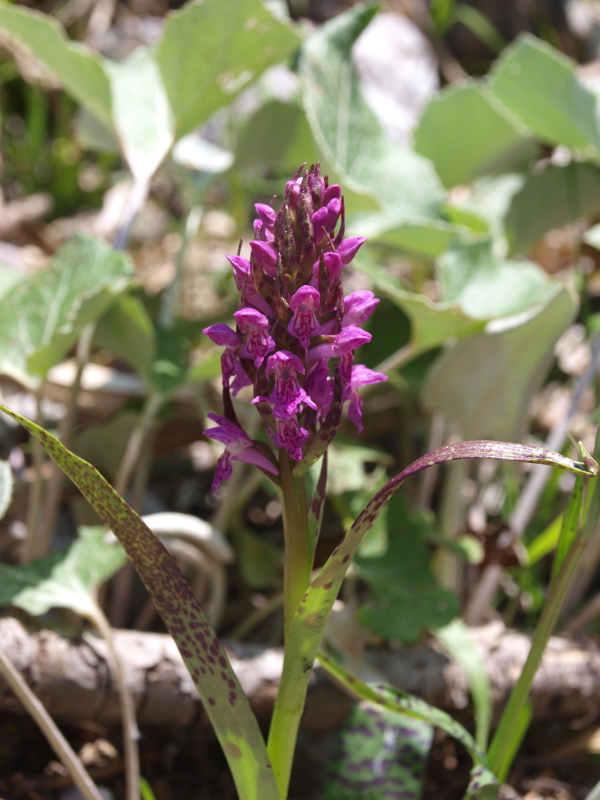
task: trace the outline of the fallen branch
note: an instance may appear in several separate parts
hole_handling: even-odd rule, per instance
[[[118,690],[111,678],[104,643],[90,633],[77,640],[69,640],[51,631],[30,633],[16,618],[2,618],[0,622],[0,645],[55,719],[93,719],[105,724],[118,723],[120,716]],[[167,635],[130,631],[115,631],[115,646],[123,662],[127,680],[135,702],[138,721],[142,725],[188,724],[203,714],[201,704],[173,641]],[[600,647],[589,638],[552,637],[533,687],[534,716],[538,719],[586,717],[600,702]],[[393,684],[422,697],[433,705],[452,711],[467,709],[470,703],[464,675],[458,666],[452,663],[434,641],[418,647],[369,651],[369,663]],[[530,645],[529,637],[493,623],[472,630],[473,637],[484,658],[492,684],[496,709],[504,703],[519,674]],[[282,650],[244,644],[232,644],[229,649],[232,664],[260,720],[266,720],[271,712],[282,664]],[[318,666],[314,673],[303,723],[305,729],[330,729],[339,724],[352,703],[326,677]],[[22,706],[0,677],[0,712],[24,713]]]

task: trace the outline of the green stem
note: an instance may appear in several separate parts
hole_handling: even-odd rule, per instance
[[[286,638],[294,615],[311,580],[313,554],[310,544],[305,479],[294,476],[292,471],[296,463],[289,456],[285,450],[280,449],[279,457],[281,485],[281,496],[284,530],[285,549],[284,564],[284,627]]]
[[[294,463],[285,450],[280,449],[279,458],[285,545],[284,578],[284,629],[287,642],[291,623],[302,598],[310,584],[313,555],[310,539],[305,479],[293,476]],[[286,651],[283,672],[272,718],[267,747],[272,764],[281,799],[286,800],[300,720],[303,712],[307,686],[300,693],[297,688],[293,670],[289,671],[289,663],[296,658],[296,653]]]

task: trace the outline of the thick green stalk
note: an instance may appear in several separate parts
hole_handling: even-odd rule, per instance
[[[280,449],[279,458],[285,545],[284,576],[284,625],[286,643],[294,615],[310,583],[313,557],[308,520],[305,479],[294,476],[292,472],[296,462],[292,461],[285,450]],[[284,661],[284,669],[271,723],[267,747],[282,800],[286,799],[294,755],[298,729],[304,706],[306,691],[290,691],[289,674]],[[292,654],[286,653],[288,662]]]
[[[309,532],[305,477],[295,477],[292,472],[296,462],[291,459],[285,450],[281,448],[279,454],[282,512],[283,516],[285,553],[284,558],[284,630],[286,639],[294,615],[306,590],[310,584],[313,558]]]

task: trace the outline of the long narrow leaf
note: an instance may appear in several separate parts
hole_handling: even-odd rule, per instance
[[[86,497],[104,523],[110,526],[136,568],[167,628],[173,637],[187,666],[229,763],[241,800],[279,800],[279,795],[262,735],[245,695],[230,665],[225,651],[178,566],[159,540],[94,467],[69,451],[54,437],[33,423],[1,405],[1,410],[23,425]]]
[[[512,443],[489,441],[471,441],[441,447],[419,458],[385,485],[369,502],[334,551],[303,597],[290,626],[286,646],[282,676],[269,735],[268,747],[276,770],[282,752],[289,750],[296,736],[299,723],[298,709],[302,708],[306,694],[310,671],[316,657],[327,621],[345,575],[360,544],[389,500],[407,478],[431,466],[455,460],[475,458],[485,458],[545,464],[588,476],[597,475],[600,467],[580,444],[581,461],[575,461],[546,449]]]

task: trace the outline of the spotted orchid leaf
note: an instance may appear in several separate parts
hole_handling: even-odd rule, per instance
[[[274,736],[296,737],[297,731],[293,729],[292,719],[287,710],[303,704],[311,668],[316,658],[327,621],[349,566],[362,541],[390,499],[407,478],[431,466],[462,459],[481,458],[506,460],[549,465],[589,477],[598,475],[600,467],[579,442],[581,460],[577,461],[543,448],[512,443],[491,441],[470,441],[441,447],[419,458],[396,476],[374,495],[334,551],[304,595],[289,627],[280,690],[276,701],[269,743]]]
[[[321,651],[318,655],[319,663],[338,681],[357,697],[370,703],[377,708],[385,709],[390,712],[424,722],[445,732],[463,745],[473,760],[474,765],[466,797],[475,800],[494,800],[498,795],[498,782],[488,768],[485,754],[477,745],[468,731],[445,712],[430,705],[421,699],[389,686],[371,686],[364,683]],[[387,796],[401,798],[409,795],[399,794],[392,794]],[[424,731],[418,731],[415,735],[422,737]]]
[[[25,427],[63,471],[81,491],[106,525],[110,526],[138,572],[167,628],[175,640],[200,696],[229,764],[241,800],[279,800],[279,794],[261,732],[240,684],[229,663],[227,654],[175,561],[143,521],[114,490],[95,468],[68,450],[54,437],[33,423],[1,405],[0,409]]]

